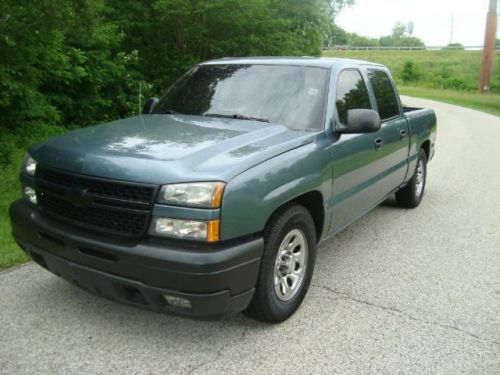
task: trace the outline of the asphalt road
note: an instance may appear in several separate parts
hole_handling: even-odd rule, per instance
[[[435,108],[439,120],[437,153],[429,168],[427,190],[421,206],[414,210],[398,209],[389,201],[322,246],[319,252],[311,289],[299,311],[288,321],[280,325],[260,324],[241,315],[215,322],[202,322],[148,312],[110,302],[86,293],[32,264],[20,267],[0,274],[0,373],[21,374],[118,373],[122,374],[201,373],[365,373],[500,374],[500,118],[471,110],[435,102],[405,98],[407,104]]]

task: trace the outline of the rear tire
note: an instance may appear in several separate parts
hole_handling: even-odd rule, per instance
[[[313,219],[307,209],[297,204],[289,204],[280,209],[273,215],[264,231],[264,241],[265,245],[258,279],[254,296],[245,314],[259,321],[270,323],[279,323],[290,317],[298,308],[306,295],[311,279],[315,262],[316,248],[316,233]]]
[[[418,155],[416,167],[413,176],[405,187],[396,192],[396,200],[399,206],[405,208],[414,208],[419,205],[423,197],[425,189],[427,172],[427,157],[425,151],[421,148]]]

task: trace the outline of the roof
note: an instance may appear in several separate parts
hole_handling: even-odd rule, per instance
[[[248,64],[283,65],[310,66],[313,67],[330,68],[334,66],[343,66],[347,65],[349,66],[358,65],[383,66],[383,65],[366,61],[341,58],[319,57],[281,57],[272,56],[268,57],[234,57],[217,59],[204,62],[199,65],[237,64]]]

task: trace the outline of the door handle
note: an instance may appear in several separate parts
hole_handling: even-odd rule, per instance
[[[382,138],[377,138],[376,140],[375,138],[374,145],[375,145],[375,149],[380,149],[382,146],[383,148],[384,142]]]
[[[400,130],[400,139],[404,139],[405,138],[407,134],[406,130]]]

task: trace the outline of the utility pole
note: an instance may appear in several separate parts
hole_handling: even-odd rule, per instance
[[[451,17],[450,34],[450,39],[449,44],[451,45],[453,42],[454,23],[454,14],[453,12]]]
[[[495,51],[497,22],[497,0],[489,0],[489,9],[487,17],[486,29],[482,56],[482,60],[480,82],[479,92],[484,93],[490,91],[491,78]]]

